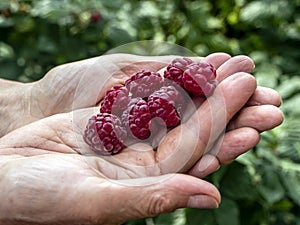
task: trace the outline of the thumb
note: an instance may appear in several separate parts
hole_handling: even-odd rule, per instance
[[[88,199],[93,199],[94,209],[99,208],[97,221],[103,224],[120,224],[130,219],[152,217],[162,213],[170,212],[180,208],[190,207],[191,208],[217,208],[221,199],[220,194],[216,187],[205,181],[188,175],[180,174],[169,174],[161,176],[126,180],[111,181],[105,180],[111,183],[110,188],[106,188],[107,192],[101,188],[96,191],[92,191],[90,184],[88,193],[92,195]],[[104,203],[104,199],[109,200]]]

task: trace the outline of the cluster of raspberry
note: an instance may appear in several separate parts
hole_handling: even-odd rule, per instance
[[[196,62],[189,58],[184,57],[174,59],[166,68],[163,72],[163,75],[157,72],[143,70],[133,75],[123,84],[117,84],[107,91],[100,105],[100,112],[96,115],[92,116],[89,120],[83,137],[85,141],[96,154],[107,155],[116,154],[120,152],[126,147],[126,143],[132,143],[146,140],[150,143],[154,135],[162,128],[172,129],[181,123],[183,112],[188,101],[185,96],[206,98],[212,95],[217,85],[215,68],[210,64],[204,61]]]

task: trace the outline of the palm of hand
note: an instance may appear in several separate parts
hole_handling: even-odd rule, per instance
[[[75,140],[81,133],[76,133],[70,119],[71,114],[59,114],[38,121],[14,131],[3,138],[0,145],[1,152],[0,165],[3,163],[2,172],[6,174],[6,179],[0,180],[2,205],[12,210],[5,212],[5,221],[0,215],[0,221],[9,222],[10,218],[15,219],[15,215],[19,215],[23,219],[34,218],[27,223],[46,221],[46,223],[59,220],[67,224],[74,224],[74,221],[82,223],[104,224],[121,223],[128,219],[153,216],[161,212],[171,211],[178,207],[185,207],[189,204],[194,205],[190,199],[191,194],[197,196],[196,202],[200,201],[197,206],[211,207],[219,201],[219,195],[216,189],[210,184],[201,180],[188,178],[183,175],[179,176],[173,174],[157,177],[162,174],[160,170],[154,171],[145,165],[154,160],[154,154],[141,155],[138,159],[138,153],[127,148],[116,160],[110,157],[101,157],[89,154],[87,148],[77,148],[82,144]],[[176,195],[176,204],[170,206],[166,196]],[[102,208],[107,206],[107,201],[111,202],[108,208]],[[31,212],[35,212],[36,216],[32,216]],[[12,138],[19,141],[11,142]],[[83,156],[80,151],[86,151]],[[14,185],[17,179],[18,185]],[[130,203],[130,199],[136,200]],[[140,195],[135,196],[136,192]],[[15,205],[16,201],[20,203]],[[139,159],[143,160],[142,164]]]
[[[29,157],[9,156],[1,157],[1,162],[6,161],[5,167],[3,169],[9,179],[0,180],[1,190],[1,206],[5,206],[4,211],[0,209],[1,212],[0,221],[8,223],[17,218],[21,221],[25,221],[32,225],[36,222],[48,224],[56,224],[55,221],[60,221],[65,224],[86,223],[98,224],[99,221],[104,224],[109,223],[121,223],[128,219],[130,214],[127,211],[137,212],[134,205],[129,205],[125,208],[126,199],[122,201],[122,195],[115,193],[121,193],[132,192],[130,188],[110,181],[106,178],[98,171],[91,167],[84,157],[73,154],[42,154]],[[106,205],[108,200],[110,203],[110,207],[106,209],[100,207]],[[126,209],[120,216],[118,210],[120,207]],[[134,217],[141,217],[146,216],[135,213]],[[9,169],[18,166],[18,170]],[[141,204],[136,207],[146,207]],[[140,188],[136,187],[135,192]],[[14,185],[17,180],[18,185]]]

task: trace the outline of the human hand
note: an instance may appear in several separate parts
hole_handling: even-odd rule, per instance
[[[174,158],[170,160],[179,164],[174,164],[177,168],[170,169],[167,161],[167,168],[165,172],[178,170],[185,171],[200,159],[205,150],[205,156],[200,160],[202,167],[198,165],[192,169],[191,174],[200,169],[209,162],[209,166],[200,177],[207,175],[208,171],[214,171],[219,166],[218,157],[221,164],[232,161],[236,157],[256,145],[259,139],[258,133],[276,126],[282,122],[282,113],[276,108],[280,103],[280,96],[274,90],[259,87],[254,91],[254,78],[245,74],[251,72],[254,66],[252,60],[244,56],[231,57],[223,53],[218,53],[207,56],[205,60],[217,67],[217,79],[221,84],[216,98],[226,102],[215,101],[212,105],[207,102],[198,110],[199,114],[195,118],[206,118],[202,123],[215,120],[219,122],[213,124],[214,132],[210,131],[212,125],[208,122],[206,127],[199,135],[201,141],[196,137],[191,141],[187,141],[186,136],[179,137],[181,133],[188,132],[194,127],[192,138],[199,131],[198,122],[192,119],[186,124],[168,134],[161,144],[156,155],[160,162],[171,156],[178,156],[180,160]],[[28,101],[31,107],[21,119],[15,119],[15,123],[26,123],[26,118],[31,117],[30,121],[53,114],[67,111],[72,108],[76,109],[95,105],[100,101],[108,88],[116,83],[122,82],[134,73],[146,68],[156,72],[172,60],[175,56],[152,57],[144,57],[132,55],[116,54],[77,62],[60,66],[50,71],[42,80],[31,85]],[[169,143],[188,146],[190,150],[185,153],[186,157],[182,158],[180,153],[173,154],[174,150]],[[217,149],[215,142],[218,136],[236,112],[241,110],[245,113],[240,113],[229,125],[223,138],[219,138]],[[235,144],[235,148],[225,151],[219,146],[226,146],[227,138],[229,143]],[[266,115],[273,116],[273,120],[262,120]],[[80,153],[85,154],[90,152],[81,147]],[[108,72],[103,72],[104,64],[108,68]],[[101,79],[97,79],[99,71],[102,71]],[[238,79],[246,79],[250,80],[239,83]],[[209,140],[211,146],[207,147],[205,141]],[[253,120],[252,114],[256,115],[257,121]],[[99,87],[105,90],[99,93]],[[247,100],[253,94],[252,101]],[[40,110],[40,114],[36,119],[33,115],[38,115]],[[85,126],[85,120],[80,126]],[[219,114],[215,114],[214,107]],[[223,110],[216,109],[223,106]],[[222,81],[227,80],[228,85]],[[247,121],[243,123],[234,121]],[[228,90],[223,91],[222,87]],[[241,87],[239,90],[235,86]],[[187,163],[182,163],[183,159]],[[224,143],[220,144],[222,139]]]
[[[78,137],[81,135],[82,127],[86,121],[81,119],[86,118],[87,110],[79,110],[81,111],[76,111],[71,114],[62,114],[47,118],[44,119],[17,130],[4,137],[1,141],[1,154],[10,154],[13,158],[15,153],[16,155],[31,156],[29,158],[37,161],[47,158],[57,158],[57,153],[65,160],[73,162],[73,157],[80,157],[80,162],[84,161],[89,167],[101,177],[108,177],[118,182],[122,179],[134,178],[127,181],[131,184],[140,184],[149,180],[144,178],[140,180],[140,177],[149,176],[155,176],[150,178],[151,184],[155,184],[159,180],[163,178],[159,175],[171,172],[177,172],[173,165],[171,161],[166,162],[162,157],[161,159],[154,157],[153,151],[145,146],[141,146],[144,151],[142,152],[133,151],[129,148],[122,153],[114,157],[101,157],[90,155],[87,147],[79,148],[85,145],[82,143],[78,143]],[[197,189],[192,189],[196,183],[203,182],[189,176],[181,175],[171,176],[167,181],[163,183],[167,185],[164,190],[173,190],[174,196],[164,196],[168,199],[175,198],[171,203],[167,201],[166,205],[157,210],[156,213],[165,212],[180,207],[215,207],[219,201],[219,194],[212,186],[205,182],[200,185]],[[275,104],[277,98],[275,93],[269,90],[265,90],[269,95],[272,93],[273,97],[265,98],[260,95],[261,91],[255,91],[255,85],[251,76],[244,73],[233,75],[235,76],[225,78],[233,73],[238,72],[240,69],[230,71],[230,70],[224,68],[226,64],[224,62],[223,70],[228,72],[227,75],[223,72],[217,72],[222,75],[225,80],[221,88],[224,99],[230,99],[230,90],[236,86],[237,84],[242,86],[237,90],[247,93],[246,95],[242,95],[241,99],[237,101],[225,101],[226,112],[228,112],[228,118],[226,115],[226,120],[230,119],[236,110],[240,110],[244,103],[248,101],[247,105],[251,105],[255,101],[261,104],[271,103]],[[228,138],[224,138],[220,149],[224,151],[218,151],[225,154],[224,149],[231,144],[235,144],[236,150],[240,150],[242,146],[245,149],[255,142],[255,135],[249,136],[246,139],[254,139],[245,145],[241,144],[238,139],[231,135],[232,139]],[[146,203],[144,207],[143,213],[137,214],[122,214],[124,217],[120,220],[149,216],[149,212],[151,205]],[[236,119],[232,121],[245,121],[246,123],[236,122],[240,126],[234,126],[234,122],[231,122],[228,127],[228,131],[233,128],[241,126],[249,126],[249,122],[247,122],[248,114],[240,113],[239,120]],[[269,129],[280,121],[280,111],[275,110],[271,107],[270,111],[271,113],[277,121],[272,124],[263,123],[264,125],[259,129]],[[37,169],[33,171],[25,166],[24,170],[22,170],[23,163],[18,168],[10,167],[12,172],[13,173],[18,173],[17,171],[28,171],[28,175],[34,173],[34,171],[43,169],[38,166]],[[197,161],[206,147],[207,146],[202,146],[204,149],[197,149],[197,154],[192,157],[192,162]],[[199,116],[204,112],[208,112],[210,110],[208,106],[204,104],[198,111],[196,115]],[[162,155],[173,149],[160,147],[157,153]],[[97,220],[106,221],[102,219],[108,215],[96,215],[91,217],[92,220]],[[203,197],[196,197],[192,204],[186,201],[191,196],[200,194]],[[161,196],[159,192],[150,184],[151,189],[156,191],[150,193],[150,195]],[[239,65],[239,63],[228,60],[227,64],[228,68],[235,68],[228,65]],[[224,158],[218,156],[219,159],[224,161],[229,159],[233,160],[233,154],[226,158],[226,153]],[[77,197],[70,195],[74,198],[64,199],[67,205]],[[69,219],[68,214],[56,215],[65,220]],[[37,183],[42,182],[40,179],[31,179],[29,183]],[[203,165],[203,162],[208,162],[207,157],[202,157],[199,164]],[[210,124],[208,124],[203,131],[209,133],[211,128]],[[250,120],[250,127],[256,128],[257,124]],[[78,123],[74,125],[74,121],[70,122],[73,118],[79,118]],[[134,187],[135,198],[139,198],[140,196]],[[127,196],[130,198],[125,198],[124,203],[129,199],[134,199],[131,194]],[[207,167],[205,171],[208,174],[213,167]],[[199,176],[199,173],[195,174],[196,169],[192,169],[190,173]],[[60,170],[58,165],[53,165],[49,163],[50,167],[57,168]],[[77,198],[78,202],[86,201],[86,195],[82,200]],[[88,212],[84,212],[79,215],[86,217]],[[98,206],[103,206],[104,201],[99,201]],[[186,186],[178,186],[181,182],[185,182]],[[60,174],[69,173],[68,171],[64,171],[64,167]],[[70,207],[70,211],[76,211],[75,205],[74,208]],[[172,140],[174,133],[169,136],[169,140]],[[249,70],[250,68],[244,65],[244,70]],[[255,93],[250,101],[247,99],[254,93]],[[250,108],[255,112],[260,112],[255,108]],[[238,133],[246,130],[236,129]],[[246,58],[244,58],[245,61],[249,64],[250,61]],[[134,202],[140,210],[142,207]],[[47,211],[49,209],[45,206],[43,210]],[[71,154],[60,155],[61,153],[71,153]],[[4,179],[4,184],[10,183]],[[113,215],[109,214],[108,218],[112,218]],[[1,158],[7,163],[8,162],[5,158]],[[53,174],[50,169],[47,173]],[[144,191],[144,186],[149,187],[149,185],[142,185]],[[182,198],[186,199],[183,204],[182,202]],[[246,63],[242,60],[240,65]],[[86,156],[77,155],[77,153],[82,154]],[[21,160],[24,163],[27,158]],[[25,210],[21,206],[19,210]],[[230,137],[226,132],[225,136]],[[41,156],[46,157],[40,160]],[[66,190],[73,192],[66,187]],[[246,83],[250,82],[250,89],[248,84]],[[205,137],[200,141],[205,141]],[[29,159],[29,164],[33,163]],[[246,89],[242,88],[247,85]],[[263,113],[258,116],[262,117]],[[219,135],[213,134],[214,137]],[[178,193],[184,194],[179,196]],[[119,211],[120,207],[116,206]],[[72,185],[68,188],[72,189]],[[45,200],[41,199],[41,203]],[[187,165],[193,163],[189,162]],[[221,70],[222,66],[218,69]],[[80,132],[77,135],[76,132]],[[186,191],[182,193],[182,190]],[[33,178],[36,176],[32,175]],[[238,151],[235,152],[236,155]]]

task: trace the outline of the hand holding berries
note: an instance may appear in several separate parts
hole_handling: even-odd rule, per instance
[[[181,125],[170,130],[159,144],[155,153],[151,146],[141,143],[124,149],[122,153],[112,157],[98,157],[90,154],[90,150],[82,139],[82,133],[86,124],[86,117],[94,108],[94,103],[104,98],[103,92],[99,93],[99,88],[115,81],[114,77],[104,84],[104,80],[112,75],[111,71],[99,79],[99,70],[109,67],[105,56],[80,62],[70,64],[51,71],[41,81],[28,86],[31,89],[22,89],[20,85],[12,91],[19,90],[23,97],[30,93],[33,99],[24,98],[26,103],[45,113],[42,117],[32,118],[30,116],[38,116],[37,111],[27,112],[14,107],[8,108],[8,119],[3,120],[2,129],[7,121],[20,121],[10,128],[14,131],[2,130],[5,135],[0,140],[2,169],[0,220],[3,224],[27,223],[46,223],[53,224],[63,222],[70,223],[120,224],[130,219],[145,218],[184,207],[203,208],[214,208],[220,203],[220,197],[216,188],[201,179],[212,173],[221,165],[227,164],[259,143],[259,133],[273,128],[281,123],[283,118],[279,106],[281,102],[280,95],[274,90],[256,86],[255,78],[250,74],[253,68],[253,62],[248,57],[242,56],[231,57],[226,54],[216,53],[206,57],[207,62],[211,62],[218,70],[219,89],[209,101],[205,101],[189,120],[185,120],[188,113],[184,112],[184,121],[180,113]],[[108,135],[117,137],[118,124],[123,127],[122,119],[114,124],[108,120],[116,116],[114,112],[117,108],[112,107],[112,112],[100,119],[100,115],[95,114],[88,123],[93,132],[89,136],[97,137],[96,128],[102,128]],[[135,63],[149,58],[150,63],[139,64],[139,72],[144,68],[155,68],[160,71],[163,60],[169,60],[171,56],[161,57],[145,57],[116,54],[111,62],[115,64],[126,62]],[[177,99],[175,90],[169,86],[179,87],[173,81],[165,85],[167,78],[163,77],[164,84],[161,88],[173,94],[164,94],[158,90],[154,96],[160,96],[173,101],[178,112],[185,108]],[[143,103],[149,101],[149,96],[135,106],[132,115],[143,109],[138,115],[150,115]],[[12,100],[22,106],[18,98],[12,98],[13,92],[8,91],[8,101],[12,107]],[[224,123],[211,123],[219,119],[220,114],[227,115]],[[120,114],[130,110],[132,102],[137,98],[133,97],[124,111],[120,109]],[[126,72],[120,70],[116,75],[130,75],[131,66]],[[218,149],[208,147],[207,142],[218,145]],[[221,144],[219,132],[225,130]],[[196,117],[202,122],[198,124],[192,123]],[[192,142],[196,143],[198,148],[190,148]],[[108,121],[107,125],[101,125],[100,120]],[[102,141],[98,140],[101,151],[103,151]],[[27,204],[29,200],[33,200],[38,204]],[[199,135],[194,135],[195,129],[199,129]],[[30,124],[26,125],[26,118],[30,118]],[[141,152],[133,150],[138,145]],[[10,201],[18,196],[18,201]],[[184,156],[193,154],[189,159]],[[125,135],[129,132],[125,126]],[[11,83],[6,86],[11,90]],[[45,101],[34,102],[38,99]],[[139,124],[138,118],[134,123]],[[17,186],[15,180],[20,181]],[[220,101],[225,104],[220,106]]]
[[[188,100],[183,93],[184,90],[188,95],[195,97],[209,97],[213,92],[217,85],[216,78],[216,71],[213,66],[205,62],[194,62],[188,58],[176,58],[167,67],[163,74],[163,76],[156,72],[145,70],[140,71],[125,81],[125,85],[117,84],[107,91],[106,95],[101,103],[100,112],[96,117],[94,116],[90,119],[84,134],[84,139],[90,146],[93,151],[99,154],[116,154],[122,151],[129,139],[139,141],[147,139],[151,136],[151,132],[155,133],[164,126],[168,129],[170,129],[180,125],[182,118],[182,111]],[[109,127],[109,131],[105,130],[105,127]],[[155,123],[153,118],[158,118]]]

